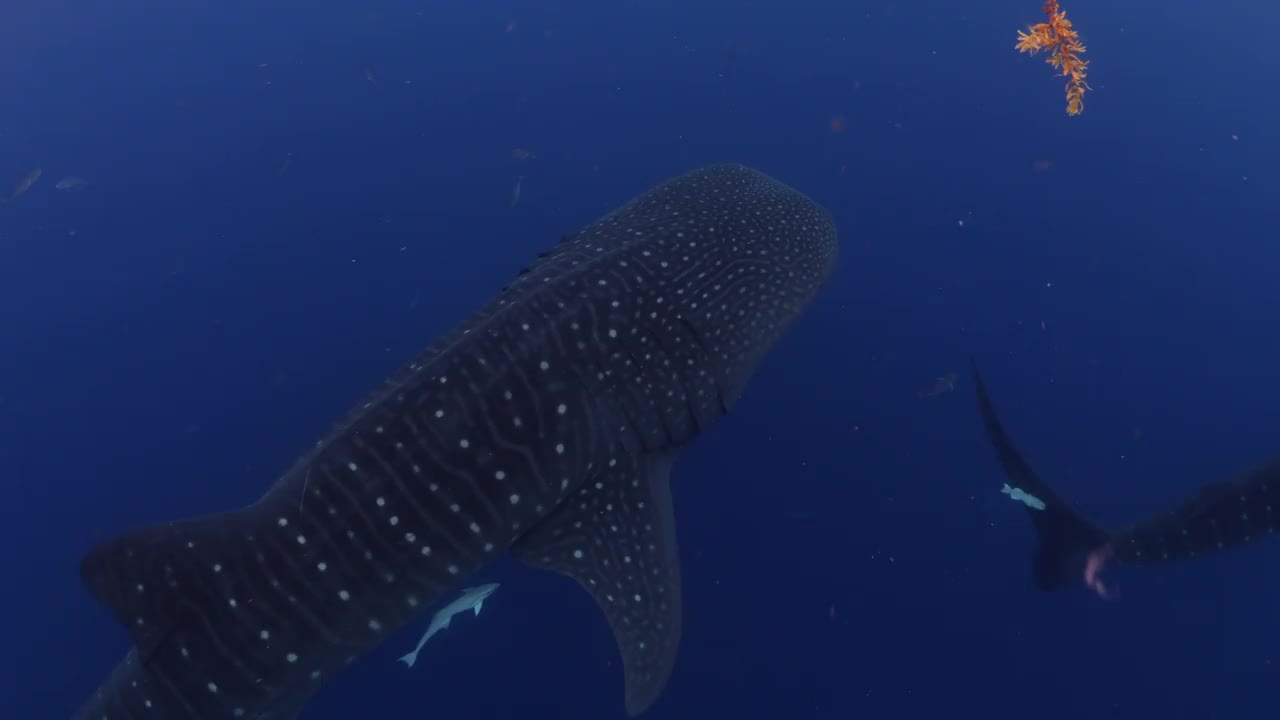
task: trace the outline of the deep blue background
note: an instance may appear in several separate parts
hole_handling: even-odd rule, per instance
[[[79,584],[77,560],[95,542],[132,526],[247,504],[335,420],[418,349],[486,300],[537,252],[652,184],[706,162],[742,161],[794,185],[831,209],[842,233],[840,272],[764,365],[735,412],[695,444],[676,467],[675,491],[685,575],[686,631],[675,676],[650,717],[900,717],[1273,719],[1280,662],[1276,541],[1199,562],[1114,573],[1124,597],[1105,603],[1079,589],[1047,596],[1029,587],[1030,524],[999,492],[1003,478],[978,423],[967,377],[954,393],[920,401],[915,391],[977,354],[1008,427],[1043,475],[1092,519],[1119,525],[1160,509],[1277,451],[1280,392],[1280,93],[1279,9],[1250,0],[1065,0],[1093,62],[1084,115],[1067,118],[1061,82],[1041,60],[1014,52],[1015,31],[1042,18],[1037,0],[890,2],[577,0],[538,2],[12,0],[0,13],[0,182],[42,165],[46,177],[0,215],[0,611],[6,623],[0,702],[23,718],[67,718],[127,648],[127,636]],[[303,718],[622,718],[621,679],[612,638],[589,598],[570,583],[505,561],[482,574],[504,584],[480,616],[437,637],[411,673],[394,662],[422,628],[413,626],[324,688]],[[53,190],[64,174],[91,181],[79,194]],[[508,211],[505,197],[522,174],[523,199]]]

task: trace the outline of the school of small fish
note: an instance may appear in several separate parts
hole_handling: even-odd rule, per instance
[[[16,182],[8,195],[0,199],[0,206],[7,205],[15,201],[33,188],[44,175],[43,167],[35,167],[27,172]],[[82,190],[89,186],[88,181],[82,177],[76,176],[65,176],[54,184],[55,190],[62,192],[72,192]]]

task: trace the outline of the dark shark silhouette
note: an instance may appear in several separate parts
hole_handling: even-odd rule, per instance
[[[1205,486],[1198,495],[1175,508],[1130,527],[1113,531],[1104,530],[1079,517],[1028,465],[1000,423],[975,363],[971,366],[983,422],[1011,485],[1041,500],[1044,509],[1027,508],[1040,542],[1032,562],[1036,586],[1048,591],[1083,582],[1104,597],[1109,591],[1099,575],[1106,564],[1147,564],[1171,562],[1219,552],[1265,538],[1280,529],[1280,455],[1272,458],[1229,481]]]
[[[528,564],[574,577],[596,600],[612,627],[624,665],[626,710],[634,716],[655,702],[672,670],[681,632],[681,583],[667,475],[679,451],[735,404],[757,362],[825,282],[837,257],[836,231],[828,213],[794,190],[742,165],[715,165],[690,172],[649,190],[546,252],[495,299],[413,360],[304,456],[256,502],[245,509],[133,531],[94,548],[81,563],[87,588],[130,629],[135,646],[80,711],[80,719],[167,718],[290,720],[328,678],[373,648],[477,569],[506,549]]]

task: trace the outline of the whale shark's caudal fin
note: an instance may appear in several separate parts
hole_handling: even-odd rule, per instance
[[[1028,514],[1036,530],[1039,543],[1033,561],[1033,573],[1036,586],[1043,590],[1054,590],[1083,581],[1090,554],[1104,547],[1109,539],[1108,533],[1077,515],[1029,466],[1000,423],[975,362],[970,361],[981,414],[989,437],[994,447],[1011,486],[1020,489],[1040,500],[1044,508],[1028,506]]]

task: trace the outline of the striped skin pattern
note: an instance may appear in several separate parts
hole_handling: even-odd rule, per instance
[[[680,573],[667,480],[676,453],[734,404],[757,362],[828,278],[837,257],[836,231],[828,214],[800,193],[741,165],[713,165],[670,179],[569,237],[526,269],[492,301],[411,361],[308,452],[255,503],[244,509],[131,531],[90,550],[80,568],[88,589],[130,629],[135,646],[76,716],[82,720],[296,718],[317,689],[500,553],[573,578],[595,598],[614,631],[623,662],[627,710],[634,716],[655,702],[672,670],[680,635]]]

